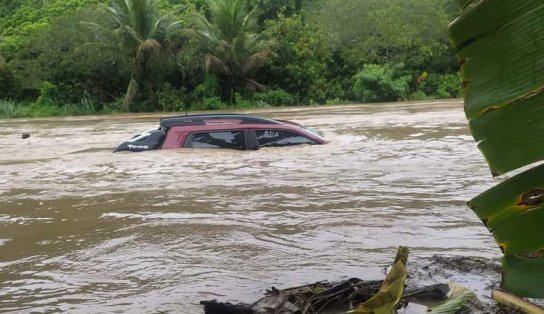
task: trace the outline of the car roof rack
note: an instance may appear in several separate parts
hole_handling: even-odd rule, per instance
[[[184,115],[167,117],[160,119],[160,126],[170,128],[168,127],[180,126],[201,125],[205,125],[207,120],[240,120],[240,124],[282,124],[282,122],[277,121],[270,119],[243,114],[202,114],[198,115]]]

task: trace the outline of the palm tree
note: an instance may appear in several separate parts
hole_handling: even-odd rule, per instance
[[[165,59],[165,55],[172,43],[169,36],[172,30],[179,26],[179,21],[172,22],[168,16],[160,16],[157,7],[157,2],[153,0],[110,0],[110,6],[102,6],[113,24],[106,26],[95,23],[86,23],[95,29],[97,36],[97,43],[114,48],[130,62],[132,72],[123,103],[124,110],[129,110],[137,95],[142,92],[147,99],[153,98],[153,83],[156,79],[161,62]]]
[[[262,88],[263,86],[250,77],[252,72],[264,63],[267,58],[271,56],[270,43],[263,40],[256,34],[251,32],[255,24],[255,10],[250,10],[245,0],[206,0],[211,14],[210,20],[203,14],[196,15],[197,21],[197,28],[196,32],[203,41],[208,52],[205,57],[204,63],[206,71],[215,75],[218,79],[222,91],[221,99],[231,104],[235,102],[235,92],[241,88]]]

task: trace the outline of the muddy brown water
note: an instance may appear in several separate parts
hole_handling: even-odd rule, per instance
[[[479,257],[495,260],[500,254],[492,238],[465,202],[498,182],[491,175],[469,132],[460,101],[431,102],[300,108],[252,111],[267,117],[294,120],[323,131],[331,142],[327,145],[261,149],[254,152],[219,150],[178,150],[112,154],[113,147],[137,133],[155,127],[160,115],[132,115],[0,120],[0,312],[35,313],[63,312],[80,313],[128,312],[133,313],[201,313],[200,300],[213,299],[252,302],[269,286],[287,287],[323,280],[337,280],[351,277],[378,279],[383,277],[383,268],[389,265],[399,245],[410,246],[413,266],[434,255]],[[22,141],[21,132],[31,132],[30,138]]]

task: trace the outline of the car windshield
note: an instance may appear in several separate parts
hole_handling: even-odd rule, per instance
[[[318,137],[324,138],[323,133],[313,128],[309,127],[302,127],[306,130],[310,132],[315,135],[320,136]]]

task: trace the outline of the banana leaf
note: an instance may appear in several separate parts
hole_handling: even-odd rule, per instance
[[[539,123],[539,117],[544,117],[544,111],[542,90],[544,86],[544,2],[538,0],[494,1],[483,1],[462,11],[462,15],[450,25],[450,34],[461,65],[461,71],[464,83],[465,109],[473,134],[489,164],[493,175],[499,175],[540,160],[544,157],[544,129],[544,124]]]
[[[544,159],[544,102],[544,0],[456,0],[462,13],[450,26],[450,36],[460,62],[464,88],[465,111],[472,133],[489,165],[492,175],[497,176]],[[522,296],[544,298],[544,166],[539,166],[513,177],[470,201],[469,205],[493,234],[504,254],[502,288]]]
[[[396,258],[395,257],[394,265],[384,280],[377,294],[375,295],[352,311],[347,313],[354,314],[392,314],[396,306],[403,294],[405,281],[407,277],[407,272],[406,265],[409,252],[408,248],[404,247],[399,247]]]
[[[464,8],[465,7],[473,2],[473,0],[456,0],[457,3],[460,8]]]
[[[487,191],[469,202],[470,206],[493,234],[495,239],[504,253],[503,264],[503,274],[502,287],[516,294],[528,297],[544,298],[544,169],[544,165],[540,165],[508,180]]]

